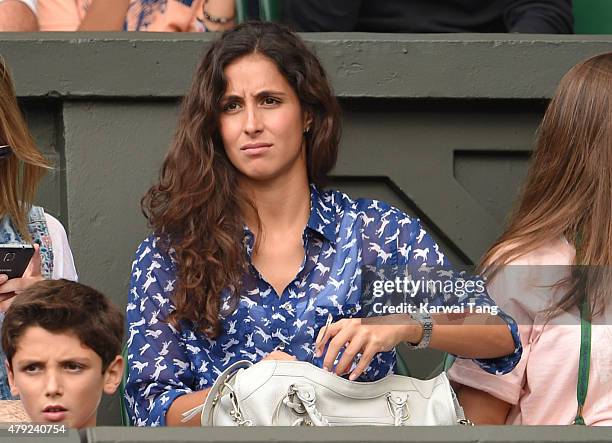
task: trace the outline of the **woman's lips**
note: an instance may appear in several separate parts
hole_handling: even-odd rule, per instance
[[[241,146],[241,151],[248,155],[253,156],[260,155],[268,150],[272,147],[272,143],[253,143],[249,144]]]

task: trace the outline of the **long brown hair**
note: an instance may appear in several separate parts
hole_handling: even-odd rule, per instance
[[[517,258],[535,250],[552,241],[564,238],[577,249],[573,265],[596,266],[612,266],[612,53],[605,53],[591,58],[576,65],[563,77],[549,105],[539,128],[536,147],[518,205],[511,217],[508,228],[484,256],[481,266],[483,273],[492,275],[502,266]],[[557,308],[563,310],[577,305],[584,294],[579,291],[569,291],[567,295],[559,301]],[[593,305],[599,304],[604,300],[594,300]]]
[[[305,135],[308,176],[311,183],[321,185],[336,162],[340,133],[340,110],[320,62],[299,37],[284,26],[271,23],[249,22],[225,33],[215,41],[199,64],[188,92],[183,101],[175,137],[162,165],[159,182],[149,189],[142,202],[143,211],[151,226],[163,240],[162,248],[172,249],[177,265],[177,283],[173,296],[175,308],[168,320],[177,327],[181,320],[191,321],[196,328],[215,338],[220,332],[219,312],[221,291],[232,288],[235,301],[247,264],[243,241],[244,218],[240,208],[250,207],[257,211],[252,202],[239,192],[238,173],[226,155],[219,132],[220,103],[226,88],[225,68],[234,61],[249,54],[258,53],[270,59],[296,92],[303,110],[312,120],[309,132]]]
[[[12,153],[8,157],[0,159],[0,218],[8,216],[23,239],[31,242],[31,237],[27,227],[27,216],[32,204],[39,183],[49,166],[48,162],[38,150],[29,132],[17,102],[15,90],[11,77],[2,57],[0,57],[0,145],[10,145]]]

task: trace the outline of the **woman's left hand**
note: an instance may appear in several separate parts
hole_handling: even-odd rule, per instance
[[[33,255],[22,277],[20,278],[9,279],[5,274],[0,274],[0,311],[7,311],[14,297],[39,281],[44,280],[41,271],[41,259],[39,247],[36,243],[34,246],[35,250]]]
[[[315,356],[320,357],[327,342],[329,343],[323,364],[324,369],[330,370],[341,348],[345,347],[343,354],[336,367],[335,374],[342,375],[349,370],[357,353],[361,353],[361,357],[348,379],[354,380],[362,374],[377,353],[389,351],[402,341],[418,342],[420,340],[421,326],[406,316],[400,317],[388,316],[379,318],[378,322],[372,318],[370,323],[364,325],[361,318],[342,319],[320,330],[317,338]],[[392,321],[387,317],[395,317]]]

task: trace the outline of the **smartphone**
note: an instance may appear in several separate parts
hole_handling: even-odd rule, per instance
[[[31,245],[0,245],[0,274],[6,274],[9,279],[18,278],[22,276],[26,269],[34,253],[34,247]]]
[[[11,155],[12,151],[11,146],[9,145],[0,145],[0,159],[4,158],[8,158]]]

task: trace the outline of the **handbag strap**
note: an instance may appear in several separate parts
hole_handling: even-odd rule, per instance
[[[583,414],[583,409],[585,404],[588,388],[590,365],[591,341],[591,322],[589,318],[589,309],[588,298],[585,296],[580,306],[581,321],[581,340],[577,389],[577,398],[578,406],[576,416],[574,420],[574,425],[585,425]]]
[[[245,360],[241,360],[234,363],[224,370],[218,377],[209,391],[204,403],[182,413],[182,422],[187,422],[195,416],[202,413],[208,406],[209,409],[216,404],[220,392],[228,378],[234,375],[238,370],[247,368],[254,365],[252,362]]]

